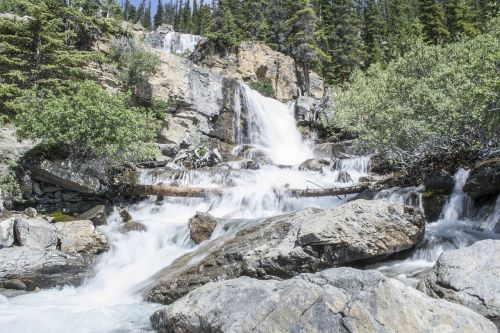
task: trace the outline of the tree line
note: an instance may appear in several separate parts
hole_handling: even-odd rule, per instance
[[[464,37],[474,37],[484,30],[487,21],[498,14],[498,1],[494,0],[220,0],[210,3],[194,0],[158,0],[157,9],[152,21],[151,4],[143,0],[137,9],[128,0],[124,1],[124,19],[135,23],[141,22],[143,26],[153,29],[164,23],[173,25],[177,32],[205,35],[216,47],[233,47],[243,40],[261,41],[278,50],[293,56],[304,69],[305,78],[307,82],[307,69],[311,68],[322,74],[329,84],[345,83],[356,68],[366,69],[374,63],[386,64],[408,51],[416,40],[423,40],[430,45],[441,45],[457,41]]]

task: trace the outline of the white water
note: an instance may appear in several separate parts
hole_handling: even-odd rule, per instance
[[[298,170],[298,164],[313,156],[297,129],[290,108],[275,100],[263,97],[242,84],[241,101],[251,120],[251,143],[257,145],[271,158],[273,163],[293,165],[289,168],[282,169],[274,165],[266,165],[255,171],[244,170],[184,171],[173,177],[143,172],[140,178],[143,183],[175,183],[185,186],[232,186],[237,188],[221,197],[204,199],[166,199],[164,206],[157,206],[153,198],[128,208],[134,219],[146,225],[148,231],[123,234],[119,231],[121,223],[117,213],[112,214],[109,225],[103,228],[112,244],[111,249],[100,257],[92,273],[82,286],[42,291],[9,299],[0,296],[0,332],[73,332],[141,332],[149,330],[149,316],[161,305],[143,303],[141,290],[145,285],[146,281],[158,271],[183,254],[196,248],[189,239],[187,221],[198,211],[208,212],[217,217],[229,219],[215,231],[213,237],[219,236],[229,229],[240,228],[249,220],[271,216],[308,207],[331,208],[345,202],[338,198],[291,198],[283,195],[284,187],[309,188],[337,186],[349,186],[349,183],[336,183],[340,170],[325,170],[324,174]],[[354,180],[363,173],[366,159],[352,160],[353,170],[346,169]]]
[[[414,285],[419,281],[418,274],[432,267],[443,252],[472,245],[476,241],[493,238],[498,238],[498,234],[494,234],[495,229],[500,221],[500,195],[492,212],[484,221],[476,220],[473,215],[472,201],[462,189],[470,172],[461,168],[455,175],[455,188],[448,202],[444,205],[440,219],[436,222],[427,224],[424,241],[414,250],[408,259],[383,263],[372,266],[372,268],[377,268],[387,275],[395,277]],[[395,191],[389,194],[383,192],[378,196],[387,198],[392,201],[403,202],[421,207],[421,188],[408,188]]]
[[[197,45],[203,38],[203,37],[196,35],[188,34],[184,34],[176,32],[170,32],[165,35],[163,45],[163,50],[169,53],[179,54],[192,53]]]

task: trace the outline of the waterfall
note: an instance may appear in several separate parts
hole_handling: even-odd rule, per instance
[[[239,97],[236,101],[235,109],[240,111],[243,107],[248,113],[248,123],[250,136],[249,143],[261,147],[264,152],[271,160],[275,164],[294,165],[300,163],[313,156],[311,149],[305,144],[295,122],[293,111],[293,104],[286,105],[274,99],[266,97],[251,89],[245,84],[241,83],[239,91],[241,96],[241,103]],[[236,128],[240,132],[237,136],[241,137],[241,128]]]
[[[203,37],[195,35],[189,34],[183,34],[171,31],[166,34],[164,38],[163,45],[163,50],[169,53],[179,54],[181,55],[187,53],[192,53],[197,45],[203,38]]]

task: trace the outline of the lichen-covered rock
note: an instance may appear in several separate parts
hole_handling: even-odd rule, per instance
[[[469,247],[442,253],[435,266],[420,282],[418,288],[433,297],[446,299],[446,300],[464,305],[492,320],[500,329],[500,240],[485,240],[476,243]]]
[[[197,244],[198,244],[206,240],[210,239],[211,236],[214,230],[217,225],[217,219],[207,213],[197,212],[196,215],[191,218],[188,225],[189,226],[190,234],[191,239]]]
[[[57,245],[58,240],[57,238],[56,227],[42,218],[33,218],[33,219],[22,217],[17,217],[15,221],[15,236],[19,245],[33,248],[44,249],[55,249]]]
[[[462,190],[474,198],[493,195],[500,192],[500,157],[498,157],[481,162],[472,169],[466,182]]]
[[[61,251],[68,253],[77,253],[98,254],[104,251],[108,248],[108,242],[106,237],[103,233],[96,229],[92,221],[88,220],[76,220],[78,221],[60,222],[55,224],[57,231],[57,235],[59,239]]]
[[[28,290],[33,290],[36,288],[51,288],[56,286],[71,285],[77,285],[81,283],[92,262],[92,258],[79,255],[71,255],[55,250],[31,248],[22,246],[13,247],[0,249],[0,284],[10,280],[20,280],[26,285]]]
[[[161,332],[191,333],[214,332],[229,333],[252,332],[332,332],[359,333],[363,332],[380,333],[432,333],[436,332],[489,333],[497,332],[495,325],[485,318],[462,306],[431,298],[422,293],[395,280],[387,278],[377,271],[366,271],[349,268],[334,268],[315,274],[302,274],[292,279],[281,281],[270,280],[266,281],[258,280],[247,277],[207,284],[193,291],[174,303],[155,312],[150,318],[153,328]]]
[[[251,224],[234,233],[229,233],[215,239],[204,242],[199,248],[179,258],[161,271],[153,279],[153,286],[146,294],[147,300],[169,304],[199,286],[211,281],[235,278],[243,275],[266,279],[275,278],[289,278],[303,272],[314,272],[327,268],[346,264],[361,260],[382,258],[391,254],[411,248],[419,242],[423,236],[425,223],[421,212],[414,208],[381,200],[374,201],[358,200],[346,204],[332,210],[308,209],[267,219],[260,223]]]

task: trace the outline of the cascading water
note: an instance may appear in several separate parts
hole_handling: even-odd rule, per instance
[[[171,31],[166,34],[164,38],[163,45],[163,50],[169,53],[179,54],[192,53],[197,45],[203,38],[203,37],[196,35],[188,34],[184,34],[176,32]]]
[[[500,195],[493,210],[483,222],[472,214],[472,201],[462,189],[467,179],[469,172],[461,168],[455,175],[455,189],[443,209],[440,219],[436,222],[427,224],[424,240],[412,253],[408,259],[389,262],[375,265],[370,268],[377,268],[387,275],[399,278],[404,281],[415,285],[418,281],[418,275],[434,265],[442,252],[469,246],[477,241],[485,239],[498,238],[498,234],[493,234],[500,221]],[[421,207],[421,188],[407,188],[406,191],[396,190],[388,190],[379,194],[379,198],[384,197],[392,201],[403,202]],[[410,199],[417,196],[418,200]]]
[[[142,332],[149,329],[149,317],[160,305],[143,302],[141,290],[152,275],[180,256],[194,249],[195,245],[190,241],[187,222],[199,210],[227,220],[217,228],[212,237],[217,237],[228,231],[240,228],[250,221],[308,207],[333,208],[345,201],[336,197],[326,198],[297,198],[284,196],[284,188],[306,188],[348,186],[353,183],[342,183],[337,181],[339,172],[346,171],[355,179],[365,172],[366,159],[352,160],[352,171],[348,163],[342,166],[342,170],[328,169],[322,173],[299,170],[298,164],[314,155],[302,140],[295,123],[292,110],[284,104],[273,99],[264,97],[242,84],[240,91],[241,107],[247,112],[251,124],[249,131],[251,144],[259,147],[271,159],[272,164],[264,165],[258,170],[178,170],[173,173],[161,173],[142,172],[139,179],[143,183],[176,183],[183,186],[232,187],[231,191],[220,197],[203,199],[191,198],[179,199],[169,198],[159,207],[153,198],[128,207],[132,216],[148,228],[144,233],[136,231],[125,234],[120,232],[120,219],[116,211],[110,218],[108,226],[102,228],[108,236],[112,248],[100,257],[92,272],[82,286],[59,288],[37,292],[8,299],[0,295],[0,331],[11,332],[107,332]],[[282,168],[273,164],[286,164],[292,167]]]

